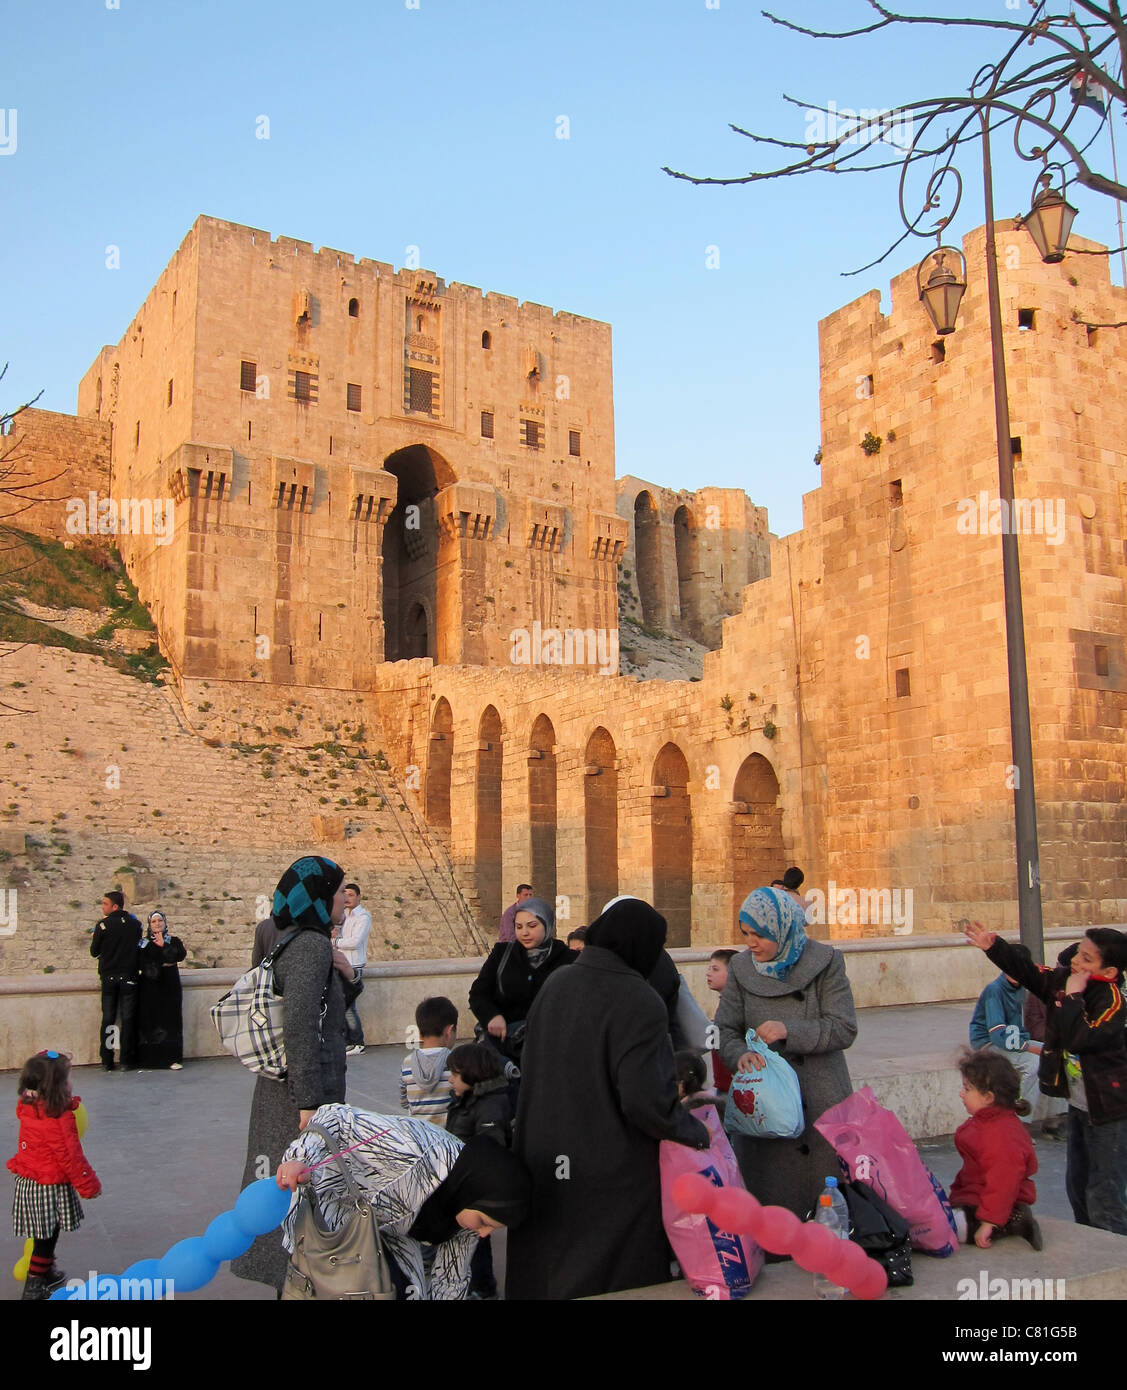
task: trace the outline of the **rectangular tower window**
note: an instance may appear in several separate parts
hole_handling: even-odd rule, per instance
[[[138,420],[135,427],[135,435],[134,446],[135,450],[139,448],[140,432],[140,421]]]
[[[415,368],[410,368],[409,393],[409,410],[431,414],[433,407],[433,376],[431,372]]]
[[[1011,437],[1010,443],[1013,465],[1020,465],[1022,461],[1022,442],[1021,437]]]
[[[942,339],[938,339],[931,344],[931,356],[933,363],[940,364],[945,361],[946,347],[946,342]]]
[[[908,668],[901,668],[896,670],[895,675],[896,694],[897,698],[901,698],[910,697],[911,691],[910,674]]]
[[[347,402],[347,411],[361,412],[362,389],[360,384],[348,383],[346,392]]]
[[[889,488],[889,503],[891,507],[901,507],[903,504],[903,497],[902,480],[897,479],[890,481]]]
[[[481,413],[481,438],[494,439],[494,416],[493,412],[483,410]]]
[[[1020,331],[1030,331],[1035,329],[1035,310],[1032,308],[1019,308],[1018,313],[1018,326]]]
[[[539,450],[542,446],[542,427],[539,422],[531,420],[521,419],[521,443],[527,447]]]
[[[174,382],[172,378],[168,379],[167,392],[167,406],[171,407],[173,403],[174,387]]]
[[[569,430],[569,455],[575,457],[580,457],[581,453],[581,447],[580,432],[576,430]]]
[[[311,398],[311,374],[306,372],[298,371],[295,374],[295,398],[300,401],[310,402]]]
[[[1108,649],[1106,646],[1096,645],[1094,649],[1095,655],[1095,669],[1097,677],[1106,678],[1109,676],[1109,666]]]
[[[256,392],[257,382],[257,368],[255,362],[241,361],[241,367],[240,390],[248,392]]]

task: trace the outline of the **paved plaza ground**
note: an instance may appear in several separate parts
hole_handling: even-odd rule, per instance
[[[86,1219],[80,1231],[61,1237],[60,1262],[71,1275],[120,1272],[138,1259],[158,1257],[176,1241],[201,1234],[216,1214],[232,1206],[238,1193],[245,1156],[248,1118],[255,1077],[232,1058],[187,1061],[182,1072],[103,1073],[99,1067],[75,1068],[73,1089],[84,1099],[90,1118],[84,1146],[103,1183],[103,1196],[85,1203]],[[398,1113],[400,1047],[377,1047],[348,1060],[348,1102],[378,1112]],[[861,1035],[850,1053],[851,1070],[859,1077],[896,1048],[896,1037],[913,1013],[918,1027],[933,1010],[863,1010]],[[1072,1220],[1064,1189],[1065,1144],[1038,1137],[1038,1215]],[[272,1299],[272,1290],[234,1278],[226,1265],[202,1291],[181,1295],[186,1300]],[[17,1073],[0,1072],[0,1144],[5,1158],[15,1151],[17,1128],[15,1113]],[[920,1142],[920,1151],[941,1182],[949,1186],[961,1163],[949,1137]],[[23,1249],[8,1225],[1,1245],[0,1298],[18,1299],[21,1289],[9,1272]],[[943,1005],[933,1021],[951,1028],[962,1014]],[[5,1210],[10,1212],[12,1177],[4,1170],[2,1188]],[[931,1048],[943,1046],[943,1033],[924,1028]],[[503,1273],[503,1236],[498,1239],[495,1262]],[[957,1093],[960,1078],[952,1065],[951,1084]]]

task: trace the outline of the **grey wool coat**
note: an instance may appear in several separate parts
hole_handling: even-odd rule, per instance
[[[588,945],[573,966],[555,971],[543,984],[529,1012],[513,1150],[533,1178],[532,1208],[527,1220],[508,1234],[506,1299],[565,1300],[669,1281],[671,1257],[662,1222],[659,1149],[661,1139],[706,1149],[708,1132],[679,1101],[665,1005],[644,978],[608,949]]]
[[[787,1037],[774,1047],[793,1067],[800,1083],[806,1127],[797,1140],[733,1138],[733,1144],[747,1188],[762,1204],[784,1206],[804,1220],[816,1204],[828,1176],[841,1173],[833,1148],[812,1128],[816,1118],[853,1092],[844,1052],[857,1037],[854,1002],[842,954],[824,943],[809,939],[802,954],[783,980],[758,973],[750,950],[732,958],[728,978],[715,1019],[719,1029],[720,1053],[734,1074],[739,1057],[746,1051],[745,1031],[772,1019],[787,1026]]]
[[[286,1149],[299,1137],[300,1111],[344,1101],[346,1081],[344,1002],[342,982],[332,963],[332,948],[328,937],[315,930],[304,930],[286,946],[274,965],[275,986],[284,997],[283,1026],[288,1073],[282,1080],[258,1076],[251,1111],[243,1188],[268,1173],[274,1175]],[[279,1230],[258,1238],[245,1254],[232,1261],[231,1270],[239,1277],[282,1288],[288,1261]],[[319,1017],[328,979],[327,1006],[323,1024]]]

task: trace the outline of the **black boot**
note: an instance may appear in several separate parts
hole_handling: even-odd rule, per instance
[[[49,1299],[50,1291],[47,1282],[43,1277],[35,1275],[29,1273],[25,1281],[24,1289],[21,1297],[23,1301],[43,1301]]]
[[[1018,1236],[1027,1240],[1034,1250],[1040,1252],[1043,1248],[1043,1238],[1038,1224],[1033,1215],[1032,1208],[1028,1205],[1019,1203],[1014,1208],[1010,1218],[1005,1225],[997,1229],[995,1234],[999,1236]]]
[[[53,1264],[49,1270],[42,1277],[50,1294],[67,1282],[67,1273]]]

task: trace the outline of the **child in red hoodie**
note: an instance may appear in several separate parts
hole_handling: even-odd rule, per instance
[[[66,1274],[55,1266],[54,1253],[60,1230],[77,1230],[83,1217],[79,1196],[91,1199],[99,1195],[102,1186],[80,1147],[75,1114],[81,1100],[70,1092],[70,1060],[56,1051],[44,1051],[26,1061],[19,1077],[17,1115],[20,1123],[18,1150],[6,1167],[15,1175],[13,1222],[16,1236],[34,1241],[23,1297],[28,1300],[42,1300],[66,1281]]]
[[[1029,1112],[1029,1102],[1020,1099],[1021,1080],[1009,1059],[991,1047],[965,1053],[959,1065],[964,1082],[960,1094],[970,1117],[955,1133],[955,1145],[964,1163],[949,1192],[962,1238],[986,1250],[995,1236],[1021,1235],[1039,1252],[1042,1248],[1042,1236],[1030,1208],[1037,1198],[1032,1176],[1039,1167],[1027,1129],[1018,1117]]]

